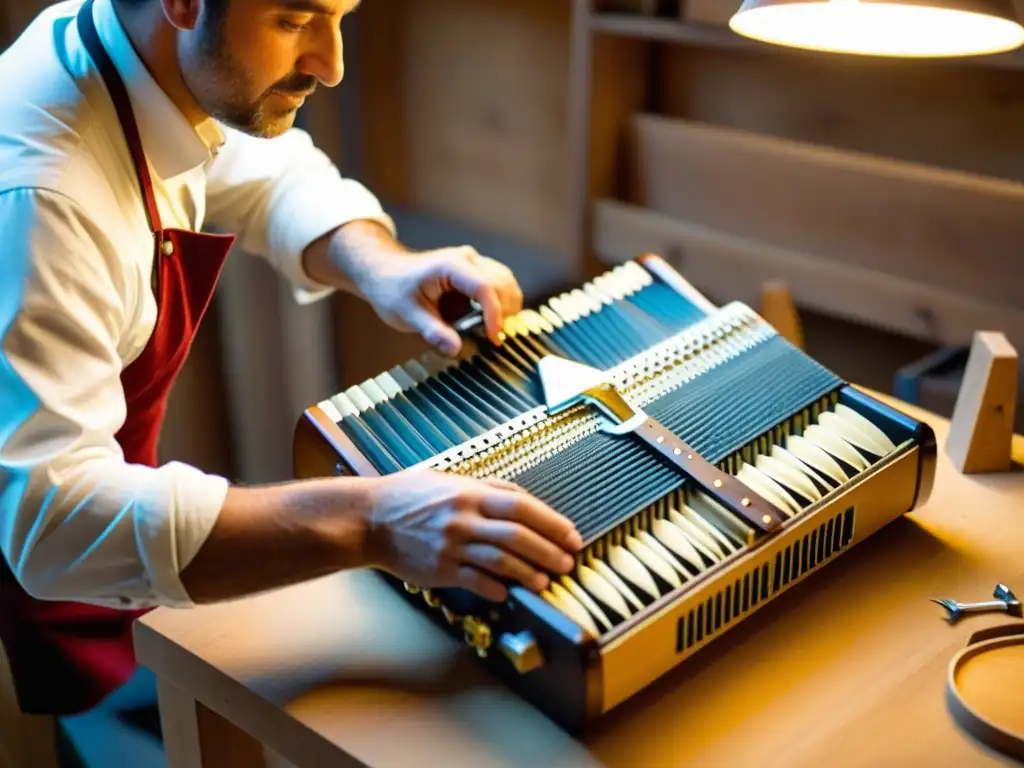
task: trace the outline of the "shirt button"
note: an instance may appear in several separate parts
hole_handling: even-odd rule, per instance
[[[169,256],[173,255],[174,251],[174,243],[170,240],[165,240],[162,244],[162,251],[165,256]]]

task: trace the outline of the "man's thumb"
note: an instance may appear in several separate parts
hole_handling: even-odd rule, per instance
[[[406,321],[422,336],[427,343],[438,349],[444,354],[454,357],[461,350],[461,339],[456,331],[444,322],[435,314],[420,306],[415,306]]]

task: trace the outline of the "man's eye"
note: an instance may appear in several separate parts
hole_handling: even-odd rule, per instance
[[[306,28],[306,24],[296,22],[292,20],[284,19],[280,19],[279,24],[281,28],[291,32],[296,32],[301,31]]]

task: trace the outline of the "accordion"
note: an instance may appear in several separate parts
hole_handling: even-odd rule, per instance
[[[496,676],[569,732],[578,733],[784,592],[930,496],[937,451],[931,428],[856,389],[780,336],[762,317],[741,302],[715,306],[660,257],[646,254],[507,320],[504,343],[495,346],[482,331],[479,315],[469,314],[458,326],[465,343],[457,360],[429,352],[306,409],[295,430],[294,471],[298,478],[340,474],[381,475],[412,467],[512,481],[572,520],[585,541],[570,575],[555,577],[541,594],[514,585],[499,604],[456,589],[428,590],[381,574],[401,595],[474,650]]]

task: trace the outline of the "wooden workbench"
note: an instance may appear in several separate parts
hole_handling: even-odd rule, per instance
[[[187,611],[156,609],[136,625],[138,661],[158,675],[170,768],[282,765],[313,766],[569,766],[597,765],[978,766],[1007,764],[963,735],[948,715],[942,698],[948,662],[974,630],[1011,620],[1004,615],[983,614],[949,627],[931,597],[985,600],[999,581],[1024,594],[1024,439],[1015,444],[1016,469],[1006,474],[966,477],[955,472],[943,452],[948,422],[889,399],[935,427],[940,447],[937,481],[928,505],[897,521],[764,608],[680,668],[616,710],[586,744],[573,739],[482,671],[470,651],[452,641],[369,572],[346,573],[246,600]]]

